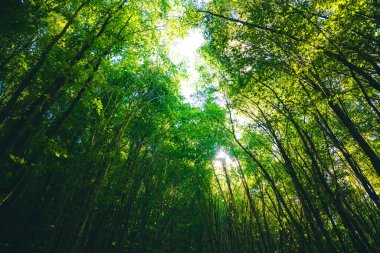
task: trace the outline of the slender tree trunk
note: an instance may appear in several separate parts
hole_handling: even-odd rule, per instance
[[[66,32],[69,28],[74,22],[79,13],[91,0],[86,0],[77,8],[72,16],[65,25],[59,34],[55,35],[52,40],[47,46],[42,53],[39,60],[35,65],[22,80],[21,80],[13,94],[4,107],[0,110],[0,122],[2,122],[13,112],[12,108],[17,101],[23,91],[28,87],[35,77],[45,62],[49,53],[58,41],[64,36]]]

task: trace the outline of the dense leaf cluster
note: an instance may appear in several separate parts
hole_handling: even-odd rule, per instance
[[[380,246],[380,180],[380,111],[380,49],[380,5],[374,0],[309,1],[243,1],[95,0],[53,1],[24,0],[0,2],[0,252],[379,252]],[[180,81],[186,74],[182,66],[171,63],[167,45],[173,38],[184,34],[191,26],[202,28],[207,41],[201,50],[205,65],[199,67],[204,85],[198,106],[189,105],[180,94]]]

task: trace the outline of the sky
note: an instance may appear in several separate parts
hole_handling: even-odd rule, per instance
[[[191,29],[185,37],[181,39],[176,39],[169,47],[170,52],[169,54],[172,61],[176,64],[183,62],[186,64],[188,74],[188,78],[181,81],[181,93],[185,98],[185,102],[192,104],[196,102],[192,96],[197,90],[196,84],[200,77],[200,75],[196,69],[197,62],[200,57],[197,51],[202,45],[206,41],[203,37],[201,29]]]
[[[169,55],[172,61],[176,64],[185,63],[188,75],[188,79],[183,79],[180,84],[181,86],[181,93],[184,97],[186,102],[192,105],[197,105],[196,98],[192,96],[197,92],[197,88],[196,84],[200,77],[200,75],[196,68],[197,65],[200,61],[200,56],[198,50],[206,40],[203,37],[201,29],[191,29],[188,33],[184,38],[174,40],[172,44],[169,47]],[[222,166],[218,162],[220,163],[220,159],[224,159],[230,167],[232,161],[227,152],[222,149],[219,149],[216,156],[217,167]]]

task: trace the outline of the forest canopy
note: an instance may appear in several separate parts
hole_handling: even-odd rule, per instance
[[[380,4],[373,0],[222,0],[75,0],[71,1],[5,0],[0,3],[0,252],[220,252],[225,253],[264,252],[380,252]],[[194,59],[172,59],[173,46],[180,52],[188,49],[172,42],[187,38],[189,45],[195,30],[204,37]],[[185,83],[195,91],[190,100],[184,89]]]

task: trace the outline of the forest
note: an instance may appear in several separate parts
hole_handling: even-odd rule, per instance
[[[19,253],[39,252],[48,253],[84,252],[99,253],[128,252],[143,253],[190,252],[203,253],[380,252],[380,2],[373,0],[81,0],[64,1],[44,0],[2,0],[0,4],[0,252]],[[178,61],[171,56],[173,42],[184,39],[192,31],[199,31],[203,41],[196,51],[196,80],[192,78],[186,58]],[[187,81],[195,91],[188,100],[182,87]],[[187,51],[177,45],[177,51]]]

